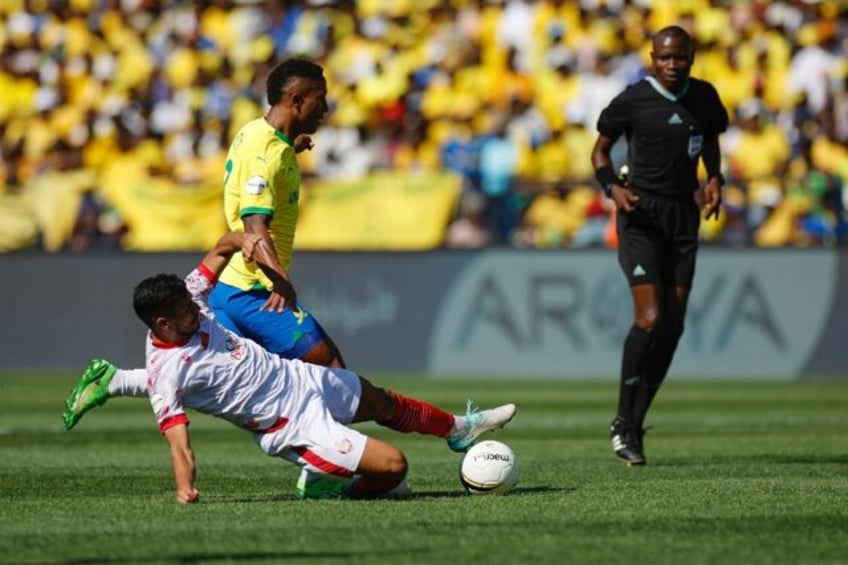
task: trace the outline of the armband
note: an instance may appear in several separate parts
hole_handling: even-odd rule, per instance
[[[601,167],[595,171],[595,177],[598,182],[607,196],[611,196],[611,189],[614,184],[619,184],[620,182],[612,166],[610,165],[606,165]]]

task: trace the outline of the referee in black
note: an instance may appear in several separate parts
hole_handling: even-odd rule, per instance
[[[689,77],[695,50],[691,36],[680,26],[662,28],[653,38],[651,75],[625,89],[602,111],[597,124],[599,135],[592,151],[592,160],[598,182],[617,207],[618,261],[630,285],[634,308],[634,321],[624,342],[617,414],[611,425],[611,439],[615,454],[629,465],[644,465],[646,461],[643,448],[644,420],[650,406],[667,373],[683,329],[687,302],[694,275],[701,213],[695,194],[700,193],[705,219],[719,216],[723,180],[718,137],[728,126],[727,113],[715,89],[710,83]],[[628,178],[624,182],[615,172],[610,155],[611,147],[623,133],[628,143]],[[702,192],[696,175],[699,158],[703,160],[708,177]]]

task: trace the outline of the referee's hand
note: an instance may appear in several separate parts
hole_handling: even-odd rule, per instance
[[[610,191],[610,197],[614,202],[618,209],[622,210],[628,213],[632,212],[636,207],[640,199],[637,195],[624,186],[617,184],[613,184]]]
[[[704,218],[708,220],[712,217],[718,220],[722,201],[721,192],[721,181],[715,177],[708,180],[704,188]]]

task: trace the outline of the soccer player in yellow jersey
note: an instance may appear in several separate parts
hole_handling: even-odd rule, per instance
[[[255,341],[271,352],[290,359],[297,359],[332,367],[344,367],[344,362],[336,346],[307,309],[297,303],[297,293],[288,276],[297,217],[300,186],[300,173],[295,154],[311,147],[310,134],[314,133],[328,110],[326,80],[319,65],[306,60],[290,59],[276,66],[267,78],[266,91],[270,108],[267,114],[246,124],[237,134],[231,145],[225,167],[224,184],[224,204],[226,217],[230,230],[258,234],[268,244],[256,259],[281,271],[289,282],[288,288],[276,289],[256,264],[247,262],[237,253],[221,276],[210,298],[210,304],[220,322],[232,331]],[[67,400],[63,416],[65,428],[70,430],[87,411],[114,396],[147,396],[147,375],[145,369],[123,370],[102,359],[95,359],[88,366]]]
[[[308,135],[315,132],[327,111],[327,87],[321,66],[308,61],[293,58],[278,65],[267,78],[267,95],[270,109],[266,116],[249,122],[236,135],[230,147],[225,167],[224,192],[225,215],[230,229],[260,235],[275,251],[276,255],[260,258],[286,273],[290,266],[299,202],[300,172],[296,159],[295,139],[308,146]],[[307,310],[298,304],[294,287],[290,286],[285,294],[275,292],[270,281],[254,263],[246,263],[239,252],[233,258],[210,297],[210,304],[221,322],[231,330],[251,338],[272,352],[287,358],[297,358],[317,364],[340,367],[343,363],[337,348]]]

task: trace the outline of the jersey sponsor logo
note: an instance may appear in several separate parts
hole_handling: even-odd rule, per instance
[[[644,268],[639,264],[637,264],[633,271],[633,276],[644,276],[647,274]]]
[[[677,112],[676,112],[668,119],[668,124],[683,124],[683,121]]]
[[[258,195],[262,193],[267,186],[267,182],[265,178],[259,175],[251,177],[246,184],[245,189],[248,194],[254,195]]]

